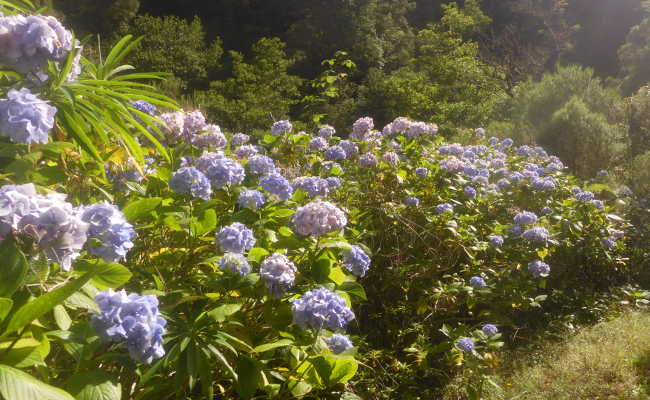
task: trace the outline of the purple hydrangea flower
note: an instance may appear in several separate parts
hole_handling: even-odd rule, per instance
[[[337,207],[333,204],[329,202],[317,200],[298,208],[292,219],[293,224],[296,228],[297,233],[304,236],[312,235],[317,237],[329,233],[341,230],[347,225],[347,219],[344,213]]]
[[[429,171],[427,168],[423,167],[417,167],[415,171],[415,175],[420,178],[423,178],[427,176],[429,172]]]
[[[340,334],[334,334],[330,337],[325,339],[325,342],[334,354],[339,354],[353,347],[351,340],[347,336]]]
[[[393,120],[390,125],[391,127],[391,134],[396,134],[403,133],[407,132],[410,127],[412,123],[408,118],[402,117],[398,117]]]
[[[131,357],[138,361],[149,364],[154,360],[163,357],[165,353],[163,346],[163,336],[165,329],[166,321],[160,314],[158,310],[159,303],[156,297],[152,295],[127,294],[124,290],[117,292],[110,289],[96,294],[95,300],[101,312],[94,315],[91,322],[94,329],[104,340],[125,343]]]
[[[529,229],[525,231],[521,236],[525,239],[534,242],[546,242],[549,237],[549,233],[547,229],[543,227],[536,226]]]
[[[249,273],[251,269],[246,257],[239,253],[227,252],[218,262],[219,267],[223,270],[228,271],[241,275],[245,275]]]
[[[225,186],[237,185],[242,183],[245,177],[245,171],[243,166],[238,162],[226,157],[221,153],[213,153],[205,152],[201,157],[196,160],[195,164],[197,168],[207,176],[214,188],[219,189]]]
[[[263,193],[257,190],[244,190],[239,196],[237,202],[240,208],[247,208],[252,210],[256,210],[265,204],[265,197]]]
[[[451,204],[447,203],[441,203],[436,206],[436,212],[439,214],[449,213],[453,213],[454,211],[453,207]]]
[[[288,180],[278,173],[275,173],[266,175],[259,180],[259,185],[270,194],[278,196],[282,200],[287,200],[291,197],[293,193],[293,189]]]
[[[606,248],[610,249],[614,247],[616,243],[616,238],[611,237],[609,238],[603,238],[601,241],[601,242]]]
[[[491,324],[485,324],[482,328],[482,332],[488,337],[492,337],[498,334],[499,332],[498,328],[495,325]]]
[[[332,146],[328,148],[325,152],[325,157],[329,160],[338,161],[343,160],[347,158],[347,155],[345,151],[342,147],[337,145],[338,146]]]
[[[235,147],[243,145],[249,142],[250,138],[249,136],[243,133],[237,133],[232,136],[232,137],[230,141],[230,146]]]
[[[252,145],[243,145],[238,147],[232,152],[236,155],[235,156],[241,159],[246,158],[253,156],[259,152],[258,148],[256,146]]]
[[[293,127],[290,121],[286,120],[276,121],[272,126],[272,135],[275,136],[279,136],[283,134],[287,134],[292,132],[293,128]]]
[[[89,225],[87,232],[88,237],[96,239],[102,243],[97,247],[90,247],[90,252],[101,257],[108,262],[116,262],[125,258],[127,253],[134,245],[132,241],[136,235],[132,225],[127,222],[122,212],[114,205],[105,202],[95,204],[84,208],[80,218]]]
[[[552,213],[553,211],[552,207],[546,206],[542,208],[541,213],[543,215],[548,215]]]
[[[378,161],[376,157],[373,153],[364,153],[364,154],[360,156],[358,163],[360,167],[365,168],[369,168],[374,167],[376,166]]]
[[[326,197],[329,193],[329,186],[328,182],[324,179],[320,177],[316,176],[304,176],[295,179],[292,185],[294,189],[300,189],[306,193],[307,193],[310,198],[313,198],[317,196],[321,196]]]
[[[155,106],[148,102],[144,100],[137,100],[135,101],[131,101],[129,104],[137,110],[146,114],[150,116],[153,116],[157,110]]]
[[[353,245],[350,250],[346,250],[343,254],[343,264],[345,267],[347,269],[355,275],[362,277],[364,276],[369,268],[371,261],[370,257],[365,253],[361,247]]]
[[[212,190],[210,180],[199,170],[193,167],[182,167],[174,173],[169,182],[169,187],[175,192],[183,194],[188,193],[195,197],[208,201],[212,193]]]
[[[406,196],[408,197],[405,197],[404,202],[407,206],[418,207],[420,202],[418,198],[410,196]]]
[[[322,137],[318,136],[320,137],[314,137],[310,142],[308,147],[310,151],[315,152],[320,152],[324,150],[328,147],[328,143],[326,139]]]
[[[318,330],[325,328],[334,331],[339,329],[343,329],[355,318],[354,314],[340,295],[323,288],[319,288],[307,292],[300,298],[293,301],[292,306],[293,322],[304,329],[310,328]]]
[[[577,200],[584,203],[588,203],[592,201],[594,199],[594,195],[592,192],[588,191],[583,191],[585,192],[580,192],[575,195],[576,199]]]
[[[477,191],[472,187],[468,186],[464,188],[464,193],[466,197],[471,198],[476,198],[477,196]]]
[[[390,151],[385,153],[382,157],[383,161],[387,163],[392,165],[396,165],[399,161],[399,155],[394,152]]]
[[[190,138],[192,134],[205,130],[207,125],[205,117],[200,110],[196,110],[186,114],[184,119],[183,130],[182,135],[187,138]]]
[[[359,149],[357,145],[353,142],[349,140],[344,140],[339,143],[339,145],[344,151],[346,155],[346,158],[351,158],[357,155],[359,151]]]
[[[276,299],[281,298],[294,283],[297,270],[294,263],[285,256],[278,253],[273,253],[272,255],[264,259],[260,267],[260,276],[271,296]]]
[[[330,190],[333,190],[338,188],[342,186],[342,183],[340,178],[336,177],[329,177],[325,179],[327,182]]]
[[[335,135],[336,131],[333,126],[327,125],[323,125],[325,126],[321,126],[319,130],[317,135],[322,138],[325,139],[329,139],[333,137]]]
[[[547,176],[548,177],[538,178],[533,178],[532,181],[532,185],[533,189],[538,190],[546,191],[555,189],[556,187],[556,181],[553,177]]]
[[[513,139],[509,138],[505,138],[501,143],[501,149],[505,149],[510,147],[512,146],[514,142]]]
[[[484,128],[476,128],[474,132],[475,135],[482,138],[485,137],[486,133],[486,132]]]
[[[33,94],[26,87],[19,90],[13,89],[9,90],[5,99],[0,99],[0,136],[8,136],[12,142],[19,143],[47,143],[49,138],[48,132],[54,126],[54,119],[57,109],[53,107]]]
[[[374,122],[372,118],[368,117],[363,117],[354,122],[353,127],[353,131],[351,135],[352,138],[358,140],[363,140],[367,132],[368,132],[374,128]]]
[[[491,235],[493,236],[489,236],[488,238],[490,242],[493,247],[500,247],[502,246],[504,242],[504,238],[502,236],[498,235]]]
[[[474,276],[470,278],[469,283],[472,288],[477,289],[483,288],[487,286],[487,284],[485,280],[481,277],[477,276]]]
[[[161,122],[163,122],[164,126],[160,126],[161,130],[165,135],[168,144],[172,144],[176,143],[182,136],[184,128],[185,116],[182,112],[178,111],[179,112],[165,113],[158,117]]]
[[[207,133],[199,134],[193,134],[191,137],[191,141],[194,146],[199,147],[211,147],[217,149],[222,149],[227,145],[227,140],[225,136],[218,125],[206,125],[204,129]]]
[[[592,200],[591,203],[592,205],[601,210],[603,210],[605,207],[604,203],[600,200]]]
[[[256,242],[253,232],[244,225],[237,222],[225,227],[224,227],[216,234],[216,238],[221,248],[227,252],[238,253],[243,253],[253,248]]]
[[[469,353],[473,353],[475,350],[475,346],[474,342],[471,338],[465,337],[459,339],[456,343],[457,347],[464,352]]]
[[[249,158],[248,165],[249,170],[254,174],[261,175],[270,174],[276,172],[276,168],[273,160],[267,156],[263,155],[254,155]]]
[[[528,263],[528,270],[533,276],[537,278],[547,276],[550,272],[550,266],[542,261],[540,260],[535,260]]]
[[[517,225],[522,226],[529,225],[537,222],[539,220],[538,219],[537,215],[532,212],[527,211],[523,211],[515,215],[514,219],[514,223]]]

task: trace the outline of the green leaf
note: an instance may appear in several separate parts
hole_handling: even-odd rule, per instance
[[[24,305],[16,311],[10,320],[6,330],[2,336],[5,336],[21,329],[51,310],[57,305],[62,303],[69,297],[76,292],[82,287],[94,276],[94,272],[89,272],[81,277],[40,296],[34,300]]]
[[[57,325],[61,330],[69,330],[72,323],[72,321],[70,317],[65,309],[62,305],[58,305],[54,307],[53,312],[54,318]]]
[[[224,322],[227,317],[235,313],[241,309],[242,305],[240,304],[224,304],[206,313],[217,322]]]
[[[26,275],[28,271],[28,265],[24,256],[11,239],[6,239],[0,246],[0,258],[3,264],[0,273],[0,297],[11,297],[16,290],[23,284]]]
[[[66,383],[66,387],[70,393],[74,395],[76,400],[121,400],[121,385],[115,382],[114,378],[106,372],[100,371],[87,372],[79,373],[71,377]]]
[[[328,278],[338,286],[338,285],[342,285],[345,281],[347,277],[340,267],[333,267],[335,268],[331,268],[329,274],[328,273]]]
[[[8,298],[0,298],[0,323],[4,320],[11,310],[13,306],[13,300]]]
[[[352,358],[347,357],[328,356],[317,356],[312,362],[318,374],[328,387],[340,383],[344,383],[348,381],[356,374],[358,367],[358,363]]]
[[[42,343],[32,338],[27,338],[25,339],[21,339],[15,342],[9,341],[0,343],[0,354],[2,354],[2,363],[8,365],[18,368],[26,368],[38,365],[44,365],[45,358],[49,354],[50,346],[46,339]],[[5,353],[10,346],[14,346],[6,353]]]
[[[32,376],[24,372],[6,365],[0,365],[0,393],[6,400],[76,400],[70,394],[58,388],[49,385],[38,380]]]
[[[332,261],[328,258],[323,257],[316,260],[311,270],[312,276],[318,283],[324,283],[328,281],[328,277],[331,271]]]
[[[279,340],[274,342],[261,345],[254,348],[253,351],[254,352],[260,353],[274,349],[287,346],[292,344],[294,343],[292,340],[288,339],[281,339]]]
[[[192,224],[192,230],[196,236],[202,236],[208,233],[216,228],[217,224],[217,220],[216,211],[213,209],[207,209],[203,214],[202,218]]]
[[[163,199],[159,197],[151,197],[153,198],[148,198],[136,200],[128,204],[122,211],[126,219],[131,222],[135,222],[141,219],[146,216],[155,209],[161,204]]]
[[[356,282],[346,282],[339,286],[339,290],[344,291],[351,295],[353,295],[365,301],[367,300],[367,298],[364,287],[360,284]]]
[[[129,281],[132,276],[132,274],[127,268],[120,264],[116,263],[107,263],[101,260],[90,261],[82,260],[75,265],[75,271],[82,272],[93,272],[94,274],[91,281],[98,289],[103,290],[111,288],[114,289],[119,287]]]
[[[267,256],[270,254],[266,249],[262,248],[259,248],[255,247],[257,248],[252,248],[249,252],[247,257],[249,261],[253,261],[259,263]]]
[[[248,357],[240,354],[235,367],[235,370],[239,378],[236,385],[236,391],[243,399],[251,399],[260,386],[261,376],[261,370],[255,361]]]

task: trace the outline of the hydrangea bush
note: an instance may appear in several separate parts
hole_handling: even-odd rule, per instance
[[[555,311],[570,293],[602,291],[631,273],[625,259],[627,222],[614,213],[613,203],[565,173],[562,162],[538,147],[516,146],[511,139],[488,138],[483,128],[460,144],[439,136],[437,125],[399,117],[380,130],[371,117],[362,117],[344,132],[329,126],[304,126],[310,133],[293,133],[302,123],[283,120],[270,124],[267,132],[251,134],[226,132],[196,109],[184,110],[147,84],[161,75],[136,73],[118,63],[136,43],[127,36],[97,65],[85,59],[73,37],[54,17],[36,16],[20,2],[1,2],[0,35],[2,78],[0,86],[0,160],[3,181],[0,190],[0,254],[6,262],[0,281],[0,395],[13,400],[33,400],[28,393],[41,393],[40,397],[71,400],[101,393],[102,399],[257,398],[351,398],[353,391],[369,398],[380,398],[375,372],[404,364],[417,371],[397,384],[407,388],[417,376],[428,380],[460,364],[482,372],[496,358],[504,336],[544,309]]]

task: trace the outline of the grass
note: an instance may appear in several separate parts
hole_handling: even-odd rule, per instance
[[[541,346],[541,350],[531,353],[517,353],[495,379],[502,389],[490,388],[484,400],[631,400],[650,399],[650,312],[628,311],[613,319],[584,329],[561,342],[547,343]],[[467,397],[460,395],[451,385],[444,398],[451,399],[462,399]]]

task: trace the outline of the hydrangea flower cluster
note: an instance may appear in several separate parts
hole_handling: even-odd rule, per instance
[[[303,190],[311,199],[317,196],[321,196],[325,197],[329,194],[330,186],[327,180],[320,177],[314,176],[309,177],[305,176],[303,177],[295,178],[292,185],[294,189],[298,189]]]
[[[470,186],[468,186],[464,188],[464,192],[465,196],[471,199],[476,198],[477,196],[477,190]]]
[[[246,158],[253,156],[259,152],[258,148],[256,146],[252,145],[244,145],[237,147],[234,151],[235,156],[236,156],[241,159]]]
[[[504,238],[501,236],[497,235],[493,235],[488,237],[489,240],[491,245],[494,247],[500,247],[502,246],[504,242]]]
[[[483,288],[487,286],[487,284],[483,278],[478,276],[474,276],[470,278],[469,283],[472,288],[477,289]]]
[[[317,200],[310,203],[302,207],[299,207],[293,217],[292,222],[299,234],[305,236],[311,235],[316,237],[320,236],[343,229],[347,224],[347,219],[344,213],[337,207],[333,204],[329,202]]]
[[[365,275],[369,268],[371,261],[370,257],[365,253],[361,247],[353,245],[350,250],[343,251],[343,264],[345,268],[357,276],[362,277]]]
[[[329,139],[333,137],[336,133],[336,132],[335,128],[329,125],[323,125],[325,126],[321,126],[319,130],[317,135],[322,138],[325,139]]]
[[[248,168],[250,172],[257,175],[261,175],[270,174],[276,172],[275,164],[273,160],[267,156],[263,155],[254,155],[249,158],[248,164]]]
[[[408,197],[405,197],[404,202],[407,206],[416,207],[418,207],[420,202],[420,201],[418,198],[410,196],[406,196]]]
[[[239,253],[233,252],[227,252],[218,262],[219,267],[223,270],[230,271],[236,274],[242,275],[246,275],[250,272],[251,268],[245,256]]]
[[[325,339],[325,342],[334,354],[340,354],[353,347],[351,340],[347,336],[337,333]]]
[[[453,213],[454,211],[454,209],[452,205],[448,203],[441,203],[436,206],[436,212],[439,214],[449,213]]]
[[[291,133],[293,129],[293,127],[290,121],[286,120],[276,121],[272,126],[272,135],[275,136],[279,136],[279,135]]]
[[[346,155],[346,158],[351,158],[355,156],[359,153],[359,147],[353,142],[349,140],[344,140],[339,143],[339,145],[344,151]]]
[[[337,146],[332,146],[328,148],[325,152],[325,156],[328,160],[335,161],[339,161],[343,160],[347,158],[347,154],[343,147],[336,145]]]
[[[522,226],[533,224],[537,222],[538,220],[538,216],[533,213],[528,211],[524,211],[515,215],[514,219],[514,223],[517,225]]]
[[[488,337],[492,337],[498,334],[499,332],[498,328],[495,325],[491,324],[485,324],[481,329],[484,334]]]
[[[57,111],[54,107],[50,106],[47,102],[40,99],[26,88],[19,89],[21,90],[10,89],[7,94],[7,98],[0,99],[0,136],[4,136],[9,137],[12,142],[29,144],[36,143],[47,144],[49,137],[48,133],[54,125],[54,117]]]
[[[71,32],[65,29],[56,18],[50,16],[36,15],[22,16],[24,15],[6,16],[0,16],[0,63],[23,74],[34,74],[39,80],[43,81],[43,71],[47,66],[48,61],[62,62],[73,48],[72,36]]]
[[[190,139],[192,144],[197,147],[203,148],[207,148],[222,149],[226,146],[227,140],[225,136],[221,131],[220,126],[211,124],[205,126],[204,129],[205,133],[201,134],[192,134]]]
[[[475,350],[475,346],[474,342],[471,338],[465,337],[464,338],[460,338],[456,343],[457,347],[464,352],[469,353],[473,353]]]
[[[257,190],[244,190],[239,196],[237,201],[240,208],[247,208],[252,210],[256,210],[265,204],[265,197],[263,193]]]
[[[182,167],[174,173],[169,182],[169,187],[175,192],[183,194],[189,193],[194,197],[200,198],[207,201],[212,194],[212,190],[210,180],[199,170],[193,167]]]
[[[549,238],[549,233],[547,229],[543,227],[535,226],[525,231],[521,236],[525,239],[534,242],[546,242]]]
[[[219,189],[226,186],[241,184],[245,177],[245,171],[243,166],[238,162],[224,156],[223,153],[215,153],[205,152],[202,156],[196,160],[196,167],[209,179],[211,184],[214,188]]]
[[[241,146],[244,145],[249,142],[250,138],[251,137],[243,133],[237,133],[232,136],[232,137],[230,141],[230,145],[233,147]]]
[[[242,224],[237,222],[223,228],[216,234],[216,238],[221,248],[227,252],[238,253],[243,253],[251,249],[255,245],[256,241],[252,231]]]
[[[429,172],[429,171],[427,168],[423,167],[417,167],[415,171],[415,175],[419,178],[423,178],[427,176]]]
[[[359,157],[359,161],[358,162],[360,167],[365,168],[371,168],[376,166],[378,161],[376,157],[373,153],[365,153]]]
[[[535,260],[528,263],[528,270],[533,276],[537,278],[547,276],[550,272],[550,266],[542,261],[540,260]]]
[[[342,183],[340,178],[336,177],[329,177],[325,179],[328,185],[330,190],[333,190],[338,188],[342,186]]]
[[[160,314],[158,309],[159,303],[156,297],[152,295],[127,294],[124,290],[117,292],[109,289],[96,295],[95,299],[100,311],[92,317],[92,325],[95,331],[105,340],[116,342],[125,343],[131,357],[137,361],[149,364],[154,360],[162,357],[166,354],[162,344],[166,321]]]
[[[387,163],[392,165],[396,165],[399,161],[399,155],[394,152],[390,151],[383,154],[382,159]]]
[[[177,142],[182,136],[184,128],[185,116],[183,112],[179,111],[176,112],[164,113],[158,116],[158,118],[164,125],[160,127],[162,132],[165,136],[166,142],[169,144],[173,144]]]
[[[326,139],[322,137],[318,136],[320,137],[316,137],[311,140],[308,147],[310,151],[315,152],[319,152],[324,150],[328,147],[328,143]]]
[[[319,288],[307,292],[300,298],[293,301],[292,306],[293,322],[304,329],[311,328],[317,330],[325,328],[334,331],[345,328],[355,317],[352,311],[341,296],[324,288]]]
[[[114,205],[105,202],[103,203],[98,203],[84,208],[80,218],[89,225],[87,232],[88,237],[96,239],[102,244],[98,247],[89,247],[90,252],[101,257],[108,262],[116,262],[125,258],[128,252],[134,245],[132,241],[136,235],[132,225],[127,222],[122,212]]]
[[[363,140],[365,136],[369,132],[374,128],[374,122],[372,118],[368,117],[363,117],[354,122],[352,130],[351,138],[358,140]]]
[[[186,114],[184,118],[182,136],[186,138],[191,140],[192,135],[198,132],[206,130],[207,123],[205,117],[200,110],[195,110]]]
[[[295,280],[295,275],[297,271],[295,264],[282,254],[274,253],[270,256],[265,258],[260,267],[260,276],[272,298],[280,298],[285,294],[288,289],[292,287]]]
[[[259,185],[266,191],[270,194],[276,196],[282,200],[288,200],[293,194],[294,189],[290,184],[288,180],[278,173],[273,173],[263,176],[259,181]]]

